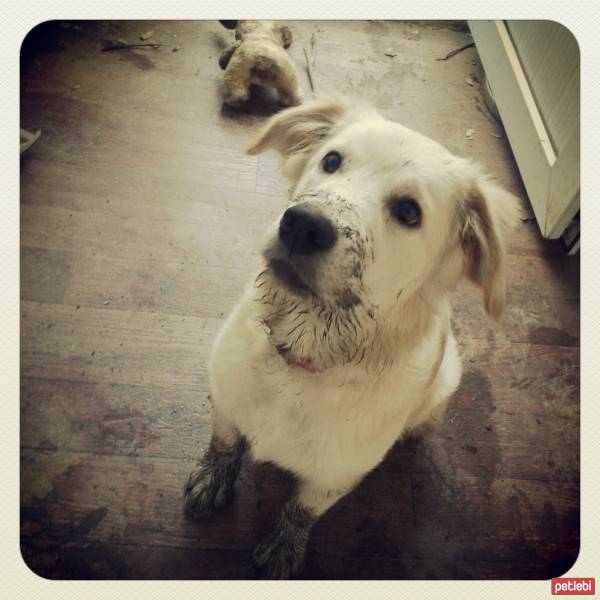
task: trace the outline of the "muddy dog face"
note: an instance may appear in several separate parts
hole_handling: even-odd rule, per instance
[[[516,199],[492,183],[473,162],[453,156],[443,146],[397,123],[390,122],[368,108],[352,107],[343,101],[322,100],[284,111],[271,120],[248,151],[252,154],[271,148],[277,150],[284,158],[283,171],[292,180],[292,204],[272,227],[264,251],[267,269],[261,278],[277,285],[281,293],[310,305],[309,312],[323,307],[337,315],[361,309],[375,321],[388,325],[415,318],[416,304],[432,302],[457,284],[463,274],[483,289],[485,311],[493,318],[500,318],[504,304],[504,238],[516,217]]]

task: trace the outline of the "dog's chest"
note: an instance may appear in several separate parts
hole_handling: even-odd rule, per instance
[[[277,352],[255,310],[250,290],[228,319],[214,346],[209,367],[213,400],[216,409],[230,420],[248,440],[255,459],[274,462],[298,474],[344,486],[378,464],[392,444],[402,433],[408,420],[422,405],[429,393],[424,385],[437,354],[426,348],[417,353],[414,347],[405,358],[397,354],[394,366],[383,371],[369,372],[364,366],[340,367],[314,373],[302,366],[290,364]]]
[[[300,374],[298,367],[281,370],[279,378],[271,373],[257,385],[265,394],[251,400],[250,410],[241,415],[240,428],[249,438],[253,455],[257,460],[272,461],[295,472],[332,481],[349,479],[378,463],[389,446],[400,433],[406,417],[398,406],[384,410],[380,405],[384,403],[373,395],[373,391],[350,380],[331,386],[318,374]]]
[[[400,390],[385,377],[366,376],[359,370],[342,370],[315,374],[302,367],[290,365],[276,352],[254,319],[246,319],[245,311],[240,307],[230,318],[215,345],[210,367],[213,401],[218,409],[226,414],[248,440],[254,459],[273,462],[298,474],[344,485],[376,465],[401,432],[410,412],[410,403],[414,397],[406,385]]]

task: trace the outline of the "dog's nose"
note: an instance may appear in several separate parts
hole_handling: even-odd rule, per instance
[[[335,243],[337,239],[337,232],[329,220],[319,213],[306,206],[295,205],[287,209],[281,219],[279,227],[279,238],[291,254],[308,255],[329,250]]]

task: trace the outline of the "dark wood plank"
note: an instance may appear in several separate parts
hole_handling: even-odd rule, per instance
[[[154,385],[204,391],[206,384],[206,363],[210,344],[217,332],[220,320],[190,317],[153,312],[112,310],[109,305],[98,309],[64,305],[22,303],[21,334],[23,343],[21,355],[21,373],[26,376],[91,382],[103,380],[119,383]]]
[[[398,459],[394,452],[352,493],[330,510],[315,527],[309,546],[309,557],[318,557],[305,576],[319,577],[319,564],[339,565],[325,577],[361,578],[365,572],[351,573],[339,567],[365,556],[373,566],[376,559],[419,559],[437,579],[448,574],[444,567],[458,560],[472,565],[480,561],[512,564],[510,575],[515,573],[514,561],[538,564],[538,575],[550,576],[554,565],[574,560],[578,543],[578,485],[535,481],[448,475],[435,471],[431,474],[398,474],[387,467]],[[93,547],[100,544],[106,547],[138,546],[197,549],[200,565],[211,550],[239,552],[236,569],[244,569],[255,540],[267,531],[277,507],[289,490],[289,484],[273,471],[261,475],[245,469],[237,486],[237,498],[229,509],[202,523],[186,520],[180,512],[181,484],[190,465],[183,461],[150,460],[134,457],[107,457],[74,453],[31,453],[25,449],[22,457],[23,477],[38,495],[28,496],[22,511],[22,540],[29,552],[44,539],[50,552],[64,546]],[[40,486],[40,474],[47,471],[50,463],[56,469],[50,489]],[[214,571],[203,574],[190,568],[187,577],[219,577],[226,565],[216,565]],[[369,577],[384,577],[390,573],[375,567]],[[143,576],[139,566],[129,577]],[[111,475],[116,468],[120,474],[118,481]]]
[[[20,259],[20,300],[27,300],[60,304],[64,301],[65,291],[67,287],[72,270],[74,258],[74,254],[68,251],[21,246]]]
[[[425,446],[406,445],[407,456],[421,455],[418,461],[411,460],[409,470],[430,471],[432,463],[443,472],[454,473],[458,468],[487,478],[506,477],[555,481],[574,481],[578,478],[579,452],[579,392],[576,348],[522,345],[527,351],[526,358],[504,348],[490,350],[481,344],[470,349],[478,359],[467,358],[462,385],[452,400],[442,425],[427,436]],[[194,379],[201,367],[193,362],[187,366],[173,354],[179,371],[170,376],[167,364],[156,373],[161,361],[162,348],[144,347],[145,369],[126,351],[113,357],[97,343],[97,349],[63,357],[70,366],[46,364],[44,374],[51,379],[41,379],[37,366],[22,382],[22,445],[33,448],[49,448],[99,453],[134,454],[172,457],[194,457],[209,435],[208,388],[203,382],[195,384]],[[510,377],[494,378],[492,373],[511,373]],[[177,435],[184,431],[192,437],[182,438]],[[556,449],[556,439],[561,441],[560,450]],[[91,339],[101,339],[101,334],[94,334]]]
[[[201,445],[210,435],[211,428],[209,395],[206,389],[192,391],[169,388],[115,383],[110,381],[91,382],[23,377],[21,383],[21,444],[23,448],[52,452],[63,451],[109,455],[114,454],[132,456],[161,457],[194,461],[203,449]]]
[[[255,577],[255,572],[249,552],[217,549],[207,550],[174,547],[129,545],[116,542],[104,543],[96,540],[84,543],[73,542],[56,545],[29,540],[22,544],[23,555],[28,566],[37,574],[52,579],[123,579],[146,580],[207,579],[226,580],[251,579]]]

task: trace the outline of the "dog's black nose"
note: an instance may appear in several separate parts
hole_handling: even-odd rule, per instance
[[[290,254],[307,255],[328,250],[333,247],[337,239],[337,233],[330,221],[319,213],[306,206],[296,205],[287,209],[281,219],[279,227],[279,238],[288,250]]]

